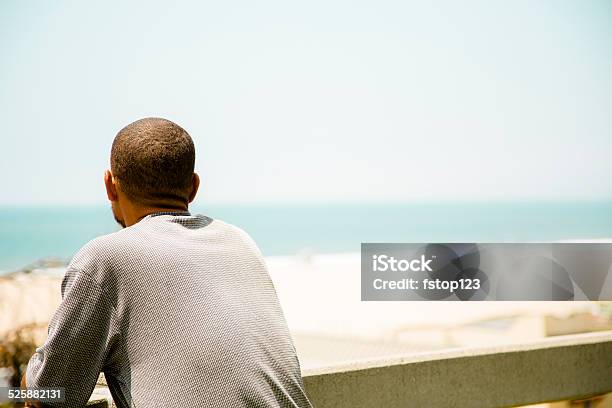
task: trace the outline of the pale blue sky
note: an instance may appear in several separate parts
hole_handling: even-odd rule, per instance
[[[379,200],[539,200],[612,199],[612,8],[607,1],[454,1],[450,2],[360,1],[161,2],[155,3],[14,1],[0,4],[0,109],[2,132],[0,204],[93,204],[105,202],[101,180],[114,134],[124,125],[143,116],[162,116],[178,122],[193,135],[198,153],[197,170],[204,178],[202,200],[213,202]]]

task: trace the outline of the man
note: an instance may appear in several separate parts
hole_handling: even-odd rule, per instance
[[[297,356],[273,286],[258,248],[248,235],[238,228],[202,215],[191,215],[187,209],[198,191],[199,177],[194,173],[195,149],[190,135],[174,122],[158,118],[146,118],[128,125],[117,134],[111,149],[111,169],[105,172],[104,181],[115,219],[124,229],[91,241],[80,250],[70,263],[62,283],[62,302],[50,322],[48,339],[29,361],[25,379],[28,387],[65,387],[65,401],[54,406],[83,407],[90,396],[100,372],[104,373],[117,407],[310,407],[303,385]]]

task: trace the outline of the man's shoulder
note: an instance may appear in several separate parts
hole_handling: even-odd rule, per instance
[[[212,230],[217,230],[222,231],[227,234],[232,235],[241,240],[248,241],[249,243],[253,241],[249,234],[241,228],[233,224],[218,219],[214,219],[210,226]]]
[[[131,232],[124,229],[115,232],[97,237],[91,240],[81,247],[73,257],[69,265],[69,269],[73,269],[84,272],[90,269],[94,269],[105,266],[113,262],[113,260],[117,253],[117,248],[125,247]]]
[[[244,249],[250,251],[255,255],[259,257],[263,257],[263,256],[259,248],[253,239],[246,231],[239,227],[230,223],[221,220],[215,219],[211,225],[211,227],[218,229],[223,231],[223,233],[229,235],[230,239],[234,242],[238,242],[242,244]]]
[[[86,243],[75,255],[69,265],[69,269],[73,269],[81,272],[107,270],[111,270],[122,264],[129,258],[136,256],[142,252],[144,240],[148,239],[146,225],[135,225],[115,232],[97,237]],[[206,231],[223,236],[222,240],[238,249],[247,250],[261,257],[261,252],[249,234],[240,227],[218,219],[213,219],[207,224]]]
[[[210,224],[209,228],[215,230],[220,230],[229,233],[234,233],[239,235],[246,234],[246,232],[239,227],[228,222],[218,219],[214,219]]]

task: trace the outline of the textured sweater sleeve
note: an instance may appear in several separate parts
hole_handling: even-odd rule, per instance
[[[26,374],[27,387],[65,387],[65,402],[50,405],[60,407],[81,407],[85,405],[91,394],[115,335],[112,322],[115,311],[101,287],[88,275],[69,268],[62,283],[62,300],[49,325],[48,336],[43,346],[38,348],[28,363]]]

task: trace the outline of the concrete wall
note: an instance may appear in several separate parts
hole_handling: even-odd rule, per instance
[[[521,345],[422,354],[396,360],[370,361],[342,367],[332,367],[304,373],[304,379],[307,392],[314,406],[319,408],[364,407],[495,407],[524,405],[548,401],[575,399],[612,392],[612,331],[559,337]]]

